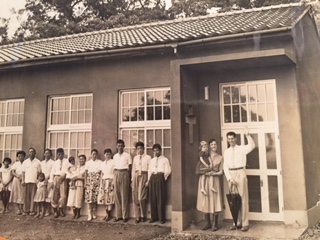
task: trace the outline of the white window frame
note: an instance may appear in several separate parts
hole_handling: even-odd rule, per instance
[[[6,126],[8,106],[9,103],[18,102],[23,102],[25,105],[25,99],[9,99],[7,100],[0,100],[0,103],[5,103],[6,105],[6,111],[4,115],[5,117],[4,119],[5,123],[3,127],[0,126],[0,133],[3,137],[3,144],[0,148],[2,151],[2,155],[0,156],[1,160],[4,158],[5,151],[10,151],[15,150],[13,151],[18,151],[22,149],[22,140],[21,142],[21,146],[18,146],[18,142],[15,144],[17,144],[17,149],[12,148],[12,146],[10,146],[10,149],[7,149],[5,140],[7,135],[17,135],[21,134],[22,138],[23,136],[23,121],[21,126]],[[10,156],[12,159],[13,162],[15,159],[15,154],[14,156]],[[24,115],[24,109],[22,114]],[[17,140],[18,141],[18,137]]]
[[[49,97],[48,101],[47,122],[47,128],[46,145],[49,149],[51,145],[50,142],[50,134],[53,133],[67,133],[69,134],[68,139],[68,147],[66,152],[65,150],[65,155],[70,156],[71,142],[71,133],[76,132],[90,132],[90,143],[92,139],[92,127],[93,105],[93,95],[92,93],[88,93],[86,94],[76,94],[60,95],[56,96],[54,95]],[[91,122],[89,123],[82,123],[72,124],[71,121],[71,117],[72,107],[71,102],[73,97],[87,97],[89,96],[92,98],[91,103]],[[70,107],[68,111],[69,111],[69,120],[67,124],[51,124],[52,110],[52,100],[55,99],[61,99],[64,98],[69,98],[70,102]],[[51,150],[57,150],[55,149],[51,148],[53,149]],[[91,150],[91,145],[90,148]],[[79,149],[81,148],[76,148]],[[78,156],[73,156],[76,157]]]

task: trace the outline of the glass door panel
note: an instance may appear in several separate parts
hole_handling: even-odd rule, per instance
[[[261,213],[262,211],[261,194],[261,190],[260,186],[261,182],[260,176],[248,176],[248,184],[249,202],[249,212],[257,212]]]

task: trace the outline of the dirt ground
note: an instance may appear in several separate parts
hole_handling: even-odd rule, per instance
[[[78,220],[70,220],[71,216],[55,219],[51,216],[41,219],[36,219],[30,216],[18,216],[10,213],[4,215],[0,214],[0,237],[10,240],[55,240],[59,239],[70,240],[98,240],[102,239],[123,240],[121,239],[130,240],[140,239],[143,240],[148,240],[162,236],[170,235],[170,228],[151,224],[149,223],[139,223],[139,225],[134,224],[134,220],[130,219],[128,223],[113,223],[112,220],[108,223],[101,220],[97,220],[90,222],[85,221],[87,216],[82,217]]]

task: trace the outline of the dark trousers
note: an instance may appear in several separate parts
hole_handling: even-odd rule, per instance
[[[164,174],[159,173],[157,174],[152,174],[150,178],[149,184],[149,188],[151,213],[151,219],[153,220],[157,220],[164,221],[165,219],[166,196],[166,186],[164,176]]]
[[[26,183],[25,188],[25,197],[24,208],[24,212],[34,212],[34,197],[36,193],[37,187],[36,183]]]

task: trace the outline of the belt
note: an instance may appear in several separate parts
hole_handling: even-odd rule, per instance
[[[236,168],[229,168],[229,170],[240,170],[245,168],[243,167],[240,167]]]
[[[141,174],[147,174],[149,172],[147,171],[141,171]],[[134,171],[137,172],[139,172],[139,170]]]
[[[115,169],[115,171],[121,171],[119,172],[124,171],[128,171],[128,169]]]
[[[165,175],[163,174],[165,173],[161,172],[156,173],[154,172],[151,174],[156,175]]]

